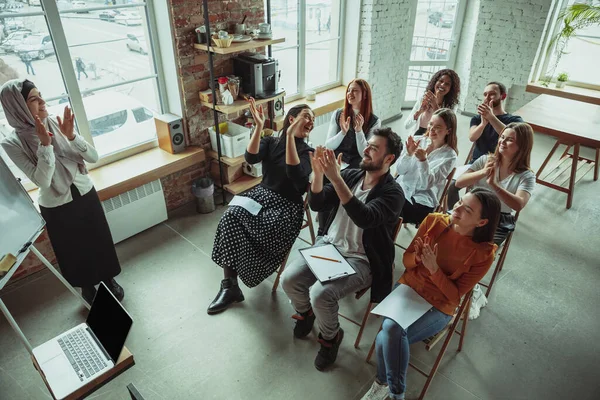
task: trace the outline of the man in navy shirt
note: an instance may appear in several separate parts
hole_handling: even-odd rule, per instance
[[[507,95],[505,85],[499,82],[492,81],[487,84],[484,90],[483,97],[483,103],[477,107],[477,115],[472,118],[470,123],[469,138],[471,142],[475,142],[475,146],[471,158],[468,163],[471,164],[480,157],[486,154],[495,152],[500,134],[509,123],[516,122],[524,122],[520,116],[510,114],[504,110],[503,103]],[[459,189],[455,187],[453,181],[448,190],[448,206],[450,211],[459,198]]]

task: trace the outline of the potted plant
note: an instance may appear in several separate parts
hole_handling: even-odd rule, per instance
[[[591,26],[595,26],[600,25],[600,5],[595,5],[583,3],[576,3],[567,7],[559,13],[558,19],[562,21],[562,29],[553,37],[548,46],[550,52],[554,47],[555,56],[551,68],[547,71],[547,75],[541,80],[542,85],[547,86],[550,80],[559,64],[562,55],[566,53],[566,48],[570,39],[578,34],[581,30]]]
[[[568,80],[568,74],[565,72],[561,72],[557,77],[556,89],[561,89],[565,87],[566,83]]]

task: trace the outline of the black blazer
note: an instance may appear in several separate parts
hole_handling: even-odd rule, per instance
[[[355,224],[363,230],[363,244],[370,266],[373,278],[371,288],[371,301],[380,302],[391,292],[393,279],[392,270],[395,254],[393,239],[394,230],[397,225],[405,199],[403,190],[388,171],[369,193],[364,204],[354,196],[344,207],[348,215]],[[326,184],[320,193],[309,192],[309,205],[315,211],[331,211],[323,231],[327,232],[335,217],[340,203],[339,197],[331,184]],[[353,188],[365,176],[365,171],[358,169],[347,169],[342,172],[342,177],[348,187]]]

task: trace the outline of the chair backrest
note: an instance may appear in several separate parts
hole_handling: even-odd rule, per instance
[[[393,235],[393,242],[395,243],[400,230],[402,226],[403,220],[403,218],[401,217],[399,217],[399,220],[395,228]]]
[[[453,179],[456,169],[454,167],[447,177],[446,183],[442,191],[438,200],[438,207],[433,211],[438,212],[443,212],[447,207],[446,202],[447,204],[447,193],[450,185]]]
[[[473,154],[475,147],[475,142],[473,142],[473,143],[468,154],[464,164],[466,165],[469,164],[470,161],[473,155]]]

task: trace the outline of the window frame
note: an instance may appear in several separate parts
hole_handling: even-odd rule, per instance
[[[307,7],[306,0],[297,0],[298,8],[298,18],[297,22],[298,30],[298,42],[293,44],[279,48],[272,48],[273,57],[276,58],[276,52],[297,48],[297,77],[298,93],[286,93],[285,101],[290,102],[305,97],[307,90],[313,90],[318,93],[337,87],[342,86],[343,76],[343,64],[344,60],[343,55],[345,32],[346,12],[345,14],[346,0],[331,0],[334,1],[339,1],[339,8],[340,28],[337,37],[325,39],[326,40],[307,43],[306,38],[306,33],[307,25],[306,21],[307,13]],[[306,47],[311,45],[338,40],[338,45],[337,58],[338,62],[336,74],[338,79],[315,88],[306,88]],[[265,0],[265,9],[267,4]]]
[[[83,101],[84,95],[89,92],[103,90],[143,81],[154,80],[154,89],[157,93],[159,109],[158,114],[164,113],[169,111],[165,77],[160,52],[154,0],[144,0],[137,3],[114,5],[91,6],[83,8],[75,8],[59,10],[56,0],[40,0],[41,10],[14,13],[13,18],[26,17],[44,17],[47,26],[48,34],[54,47],[57,62],[66,91],[66,96],[70,101],[76,120],[77,130],[89,143],[94,144],[89,122]],[[79,13],[83,11],[96,11],[133,8],[137,10],[143,6],[143,11],[138,12],[146,18],[148,57],[152,57],[154,70],[151,74],[126,81],[108,85],[99,86],[92,89],[81,90],[78,84],[76,73],[71,61],[70,48],[62,24],[61,15]],[[159,146],[156,136],[154,138],[138,144],[104,156],[96,163],[88,165],[90,170]],[[22,181],[28,191],[36,187],[32,182]],[[44,99],[50,101],[65,98],[65,96],[57,96]],[[0,14],[6,14],[3,9]]]
[[[552,39],[562,27],[562,23],[559,19],[560,12],[569,6],[569,0],[559,0],[554,4],[554,8],[550,13],[542,39],[538,50],[537,59],[534,64],[529,81],[535,83],[540,81],[547,73],[554,54],[556,49],[556,44],[550,48],[548,47]],[[569,79],[567,84],[570,86],[578,87],[600,91],[600,85],[593,84],[580,81],[576,81]],[[591,37],[587,35],[575,35],[570,40],[579,37]],[[556,76],[550,81],[556,83]],[[600,39],[600,36],[594,36],[595,39]],[[556,75],[558,71],[554,71]]]

